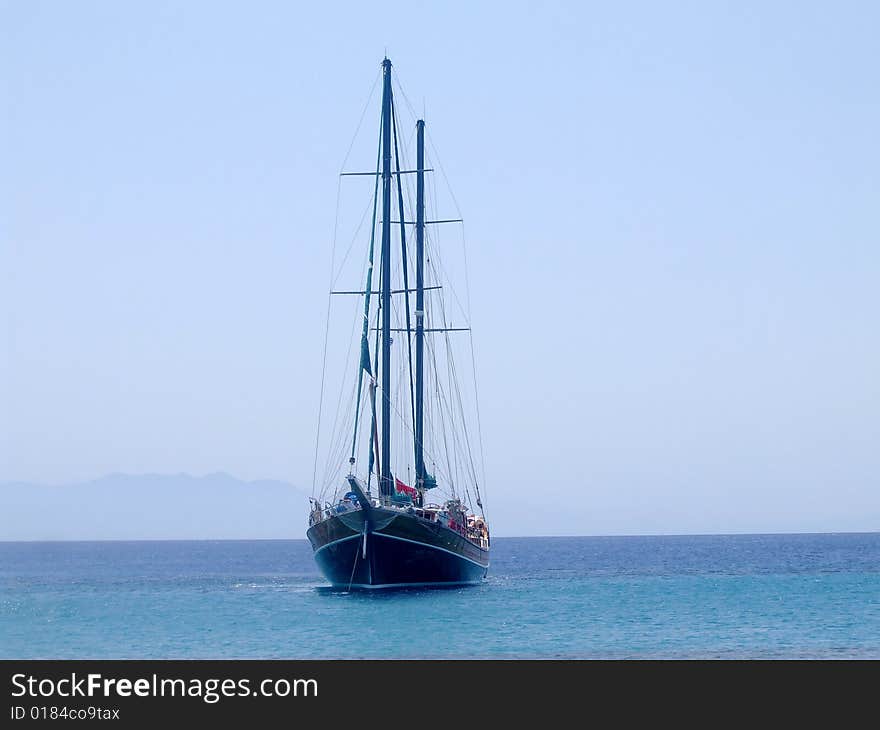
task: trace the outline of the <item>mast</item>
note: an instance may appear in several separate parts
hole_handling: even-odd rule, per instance
[[[416,209],[416,311],[415,358],[416,362],[415,385],[415,422],[414,426],[416,484],[422,500],[424,493],[424,454],[423,445],[424,423],[424,255],[424,229],[425,225],[424,204],[424,120],[417,120],[417,186]]]
[[[381,495],[391,496],[395,493],[391,468],[390,449],[391,417],[391,293],[392,288],[391,275],[391,96],[391,62],[386,57],[383,62],[382,139],[382,178],[383,202],[381,265],[382,348],[382,422],[380,475],[379,486]]]

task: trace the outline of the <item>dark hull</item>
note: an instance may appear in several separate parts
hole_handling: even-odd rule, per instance
[[[319,568],[330,583],[339,588],[387,588],[417,586],[433,586],[477,584],[485,577],[489,564],[489,551],[478,546],[448,528],[396,510],[372,509],[371,523],[364,537],[364,511],[358,510],[334,516],[309,528],[307,535],[312,545]]]

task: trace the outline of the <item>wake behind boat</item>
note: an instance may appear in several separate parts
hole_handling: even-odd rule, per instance
[[[373,179],[372,220],[363,290],[330,292],[364,298],[354,316],[362,322],[359,353],[349,412],[353,410],[353,422],[340,418],[342,395],[333,434],[329,437],[327,468],[322,482],[315,479],[307,533],[319,568],[334,587],[349,589],[478,584],[489,568],[490,537],[480,492],[481,473],[470,445],[470,434],[479,431],[475,376],[472,394],[463,388],[454,363],[461,348],[455,336],[465,337],[473,358],[470,327],[453,327],[450,319],[454,307],[444,301],[445,250],[441,251],[436,226],[461,220],[426,216],[426,174],[434,170],[425,167],[425,121],[415,120],[416,166],[406,165],[400,118],[395,104],[390,60],[382,63],[382,94],[379,148],[375,171],[342,174]],[[374,251],[379,237],[379,288],[373,292]],[[453,288],[458,317],[469,318]],[[357,454],[365,452],[366,469],[359,475]],[[409,232],[415,233],[414,255],[407,245]],[[351,444],[346,473],[344,455],[347,442]],[[415,193],[415,206],[404,205]]]

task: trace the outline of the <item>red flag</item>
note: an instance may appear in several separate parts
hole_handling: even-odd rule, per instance
[[[413,498],[413,499],[417,498],[418,494],[417,490],[413,487],[407,485],[395,477],[395,483],[396,489],[398,493],[406,494]]]

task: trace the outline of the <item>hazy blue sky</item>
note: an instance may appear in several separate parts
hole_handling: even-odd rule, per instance
[[[499,534],[880,529],[880,5],[870,2],[361,3],[0,2],[0,181],[4,342],[1,480],[71,483],[111,472],[227,472],[246,479],[273,478],[310,488],[329,252],[340,165],[386,48],[413,103],[423,105],[466,221],[488,475],[488,513]]]

